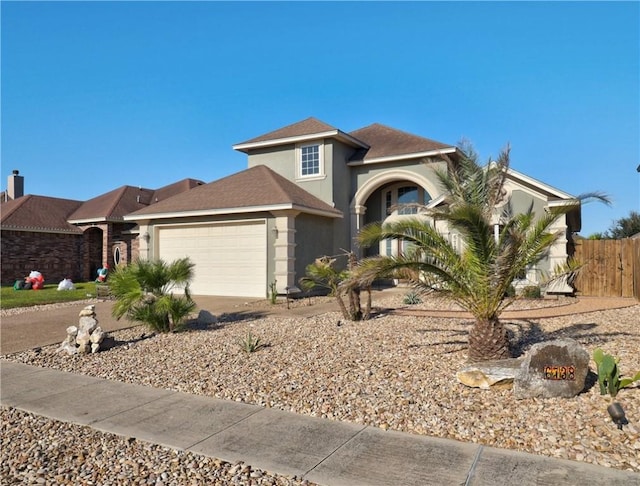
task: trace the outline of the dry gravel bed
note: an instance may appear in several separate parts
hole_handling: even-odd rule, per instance
[[[242,463],[233,464],[219,460],[94,430],[88,427],[65,423],[13,409],[2,409],[0,464],[0,485],[32,484],[69,485],[152,485],[156,486],[171,485],[217,486],[238,485],[281,486],[312,485],[306,481],[270,474]]]
[[[467,320],[377,314],[371,321],[347,322],[337,313],[328,313],[308,318],[267,317],[253,320],[225,321],[223,316],[215,325],[196,325],[183,333],[155,335],[141,327],[110,333],[115,340],[114,348],[92,355],[71,357],[54,353],[56,346],[6,356],[11,360],[99,377],[262,405],[299,413],[413,433],[460,440],[640,472],[640,387],[625,389],[618,396],[631,423],[620,432],[612,423],[606,411],[608,401],[595,386],[573,399],[514,399],[511,390],[491,391],[468,388],[456,382],[455,372],[464,365],[467,334],[471,323]],[[578,340],[591,354],[597,346],[619,358],[623,375],[640,370],[640,304],[627,308],[537,320],[504,322],[521,353],[540,340],[567,337]],[[268,345],[253,354],[243,353],[237,343],[250,332]],[[2,410],[3,422],[17,412]],[[558,305],[557,301],[540,301],[540,305]],[[390,302],[380,304],[398,305],[401,295]],[[420,306],[436,305],[430,301]]]

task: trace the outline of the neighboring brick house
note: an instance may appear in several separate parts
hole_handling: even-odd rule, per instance
[[[75,281],[94,280],[98,268],[106,263],[113,267],[117,262],[125,264],[137,256],[138,248],[136,224],[124,221],[122,216],[204,183],[193,179],[187,179],[157,190],[124,186],[85,202],[37,195],[23,195],[24,179],[14,170],[8,181],[8,189],[3,195],[0,207],[1,214],[0,237],[2,284],[7,285],[35,270],[40,271],[48,283],[58,282],[64,278],[70,278]]]

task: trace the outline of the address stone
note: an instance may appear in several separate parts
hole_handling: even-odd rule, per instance
[[[515,377],[513,390],[515,397],[519,399],[537,397],[549,398],[556,397],[571,398],[584,390],[586,378],[589,368],[589,354],[578,342],[572,339],[559,339],[535,344],[528,353]]]

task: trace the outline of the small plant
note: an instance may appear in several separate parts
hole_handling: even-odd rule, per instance
[[[422,301],[417,292],[411,291],[405,295],[403,300],[404,304],[409,305],[414,305],[422,303]]]
[[[238,344],[243,351],[248,354],[253,353],[257,351],[265,346],[259,337],[255,336],[249,331],[245,337],[238,339]]]
[[[515,287],[511,284],[507,289],[505,293],[505,297],[512,298],[516,296],[516,291]]]
[[[612,398],[616,397],[619,390],[629,386],[633,383],[640,380],[640,372],[631,378],[627,378],[619,379],[618,361],[613,356],[606,354],[598,347],[594,352],[593,357],[597,367],[598,379],[601,395],[605,395],[607,391]]]
[[[273,282],[269,284],[269,288],[270,304],[275,305],[277,301],[277,294],[276,285],[277,281],[274,280]]]
[[[522,292],[522,296],[525,298],[533,299],[537,299],[541,298],[541,290],[539,286],[531,285],[533,286],[527,286],[523,288]]]

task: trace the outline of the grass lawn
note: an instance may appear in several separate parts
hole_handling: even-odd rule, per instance
[[[14,290],[12,286],[2,286],[0,290],[0,308],[5,309],[43,304],[74,301],[81,300],[96,296],[96,284],[93,282],[85,282],[81,283],[74,283],[76,290],[57,291],[58,284],[45,284],[42,290]]]

